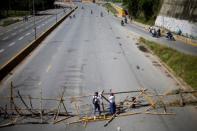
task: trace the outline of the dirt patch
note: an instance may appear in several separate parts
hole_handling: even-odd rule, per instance
[[[143,52],[149,52],[147,48],[142,45],[138,45],[139,50]],[[136,44],[137,44],[137,43],[136,42]]]

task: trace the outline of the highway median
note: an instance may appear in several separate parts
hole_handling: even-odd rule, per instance
[[[39,36],[36,40],[32,41],[29,45],[24,48],[18,53],[7,62],[7,63],[0,67],[0,81],[2,81],[12,70],[28,56],[38,45],[40,45],[43,40],[55,29],[70,15],[79,7],[74,7],[71,11],[64,16],[56,23],[49,28]]]

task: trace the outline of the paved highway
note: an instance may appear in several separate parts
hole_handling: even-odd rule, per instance
[[[63,87],[65,90],[65,97],[73,96],[84,95],[104,90],[109,92],[110,88],[113,91],[120,91],[135,90],[144,87],[151,91],[156,90],[159,94],[169,89],[179,88],[180,86],[174,79],[167,74],[162,66],[156,66],[157,60],[154,56],[148,53],[140,51],[138,48],[137,41],[138,37],[125,27],[122,27],[117,19],[113,19],[102,7],[95,4],[83,4],[84,10],[81,8],[82,4],[79,4],[79,8],[75,12],[76,18],[67,19],[53,32],[44,40],[42,44],[9,75],[1,84],[0,91],[0,95],[5,96],[9,94],[9,89],[10,83],[12,80],[15,91],[20,90],[21,94],[26,95],[30,95],[36,97],[40,97],[40,91],[42,88],[42,96],[53,98],[60,96]],[[56,130],[81,131],[116,131],[119,126],[122,130],[120,131],[195,131],[197,128],[197,111],[195,107],[189,106],[184,107],[168,107],[168,111],[176,113],[176,115],[165,116],[157,115],[136,115],[118,118],[111,122],[107,127],[103,127],[104,122],[89,123],[86,128],[82,124],[67,125],[63,122],[56,125],[51,124],[37,125],[18,125],[11,127],[2,128],[1,131],[41,130],[52,131]],[[80,110],[91,108],[92,98],[88,97],[79,102]],[[57,103],[43,101],[43,108],[51,108],[55,107]],[[74,106],[68,106],[73,104],[67,101],[66,104],[69,111],[74,111]],[[119,101],[127,97],[116,95],[116,101]],[[35,102],[33,107],[39,107],[39,102]],[[1,99],[1,106],[4,106],[5,101]],[[100,17],[101,10],[104,14],[104,17]],[[93,14],[89,13],[92,8]]]
[[[27,22],[19,22],[15,24],[11,25],[7,27],[3,30],[2,31],[0,35],[0,67],[4,64],[15,55],[32,41],[35,39],[34,20],[32,16]],[[37,32],[36,36],[39,37],[39,35],[49,28],[52,25],[56,22],[56,12],[57,14],[57,20],[58,20],[69,11],[66,8],[64,13],[64,9],[60,9],[54,10],[56,9],[53,10],[48,10],[44,12],[41,12],[40,15],[35,17],[36,32]]]

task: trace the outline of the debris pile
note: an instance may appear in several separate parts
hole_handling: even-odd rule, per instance
[[[121,117],[141,114],[154,115],[176,115],[172,112],[169,112],[168,107],[175,106],[183,106],[189,104],[196,104],[197,100],[193,97],[192,93],[196,93],[197,91],[187,91],[181,90],[168,92],[163,94],[159,94],[156,90],[151,91],[147,89],[142,88],[138,90],[118,92],[113,92],[115,96],[121,95],[123,99],[116,101],[116,113],[112,115],[109,112],[109,101],[106,96],[112,92],[104,92],[103,90],[101,95],[104,102],[102,112],[100,116],[93,116],[92,103],[88,104],[83,103],[83,99],[92,99],[92,94],[80,96],[65,97],[65,88],[62,89],[61,94],[58,98],[42,98],[42,90],[40,93],[40,97],[36,97],[24,95],[18,90],[18,91],[13,90],[13,84],[11,83],[9,96],[0,96],[1,100],[5,100],[7,102],[3,105],[0,105],[0,128],[20,124],[57,124],[61,122],[65,122],[67,124],[83,123],[85,127],[89,122],[106,121],[104,125],[105,127],[109,125],[115,118]],[[53,108],[43,108],[43,101],[48,102],[55,102],[56,106]],[[36,101],[38,103],[35,105]]]

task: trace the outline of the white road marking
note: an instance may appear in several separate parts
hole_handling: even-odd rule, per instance
[[[43,22],[42,26],[46,25],[44,24]]]
[[[30,28],[28,27],[28,26],[24,28],[26,29]]]
[[[46,72],[50,72],[48,71],[50,70],[52,66],[50,65],[49,65],[46,70]]]
[[[23,36],[18,39],[19,40],[21,40],[25,37]]]
[[[43,84],[42,83],[41,80],[38,84],[39,85]]]
[[[12,36],[16,35],[16,32],[15,32],[11,34]]]
[[[39,29],[41,27],[39,26],[36,28]]]
[[[14,42],[11,43],[7,46],[10,47],[14,45],[16,43]]]
[[[4,49],[0,49],[0,53],[4,52]]]
[[[30,32],[24,35],[26,35],[27,36],[31,34]]]
[[[9,39],[8,38],[8,36],[7,36],[2,39],[3,40]]]

